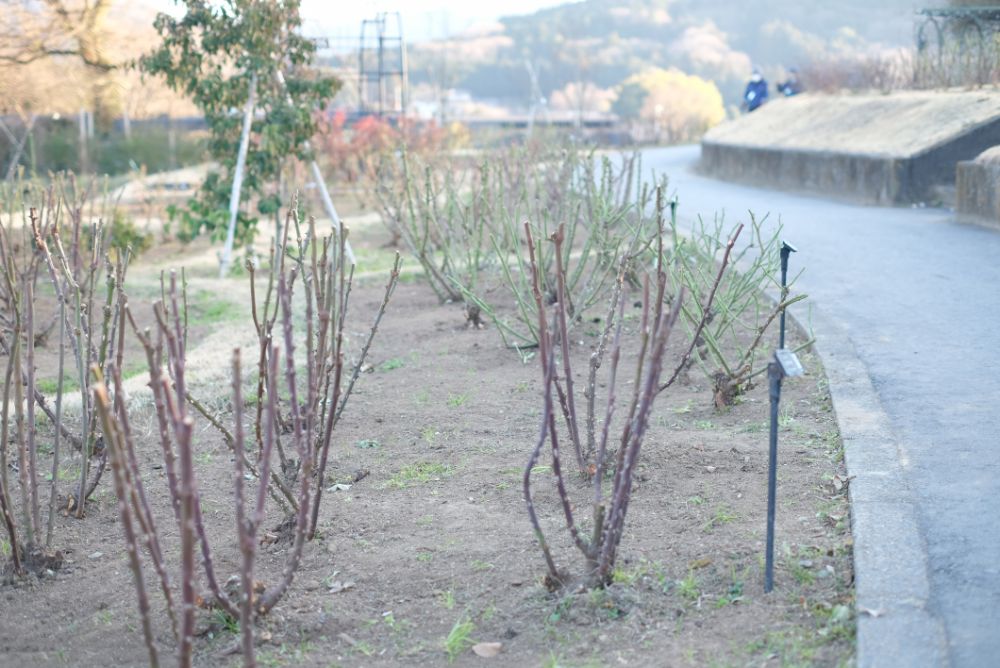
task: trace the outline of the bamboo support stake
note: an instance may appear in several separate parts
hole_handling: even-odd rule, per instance
[[[249,139],[255,107],[257,82],[257,75],[255,71],[251,76],[247,102],[244,113],[241,133],[241,137],[234,174],[229,207],[229,220],[224,248],[222,252],[220,263],[220,278],[226,277],[230,267],[235,235],[235,230],[239,207],[243,176],[249,144]]]
[[[311,159],[310,164],[310,170],[321,197],[324,208],[331,219],[333,226],[338,238],[343,234],[343,225],[334,205],[316,159]],[[279,68],[276,72],[276,78],[279,85],[286,93],[286,101],[291,106],[295,106],[290,94],[282,71]],[[344,243],[345,254],[350,265],[356,265],[356,259],[349,242],[345,238]],[[311,144],[307,139],[302,146],[306,152],[311,151]]]

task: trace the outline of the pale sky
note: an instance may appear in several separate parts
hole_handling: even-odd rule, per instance
[[[572,0],[359,0],[348,2],[340,0],[301,0],[304,33],[309,37],[320,36],[358,39],[363,18],[374,18],[378,11],[399,11],[402,17],[404,34],[409,42],[455,34],[475,25],[496,21],[500,16],[531,13],[539,9],[565,3]],[[146,0],[159,10],[169,11],[177,7],[173,0]]]
[[[371,18],[379,11],[399,11],[403,19],[404,31],[415,39],[442,36],[446,30],[450,33],[458,32],[474,24],[494,21],[502,15],[531,13],[544,7],[562,4],[568,0],[399,0],[392,2],[381,0],[360,0],[350,3],[327,0],[302,0],[303,19],[308,23],[307,29],[327,30],[337,32],[359,32],[362,19]]]

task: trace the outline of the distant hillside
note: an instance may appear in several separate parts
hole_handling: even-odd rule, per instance
[[[760,65],[771,79],[784,74],[784,67],[912,44],[914,0],[584,0],[547,9],[530,15],[506,17],[497,24],[447,40],[410,45],[411,81],[464,89],[479,98],[499,98],[509,103],[526,104],[532,91],[526,61],[536,70],[542,94],[549,97],[575,81],[588,81],[603,89],[619,85],[625,78],[649,66],[674,67],[715,81],[729,104],[736,102],[752,65]]]

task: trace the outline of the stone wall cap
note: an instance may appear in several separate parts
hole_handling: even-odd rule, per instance
[[[842,154],[871,155],[906,159],[925,152],[986,124],[1000,121],[1000,91],[984,90],[946,90],[942,91],[902,91],[890,93],[836,94],[804,94],[789,98],[777,98],[757,110],[716,126],[705,135],[705,143],[813,152],[831,151]]]

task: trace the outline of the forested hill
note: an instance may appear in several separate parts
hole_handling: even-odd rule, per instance
[[[785,67],[911,45],[915,0],[586,0],[553,7],[528,15],[503,18],[499,23],[440,42],[413,45],[411,52],[412,79],[464,89],[481,98],[528,99],[531,88],[526,62],[536,69],[542,94],[548,97],[575,81],[588,81],[601,88],[612,89],[632,74],[651,66],[675,68],[713,80],[731,103],[754,65],[760,65],[768,75],[778,76]]]

